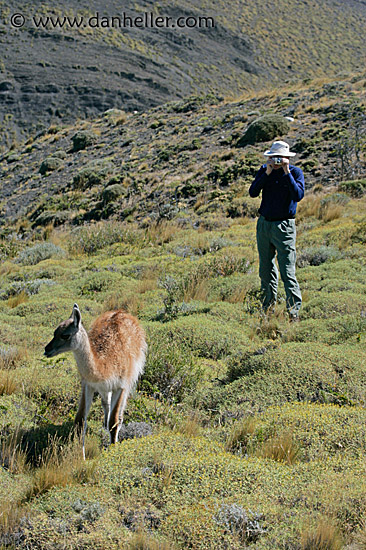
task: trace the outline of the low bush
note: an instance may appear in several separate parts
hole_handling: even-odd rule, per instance
[[[73,152],[77,152],[84,149],[89,146],[94,144],[96,142],[97,136],[93,133],[89,131],[85,130],[80,130],[73,135],[72,139],[73,145],[72,150]]]
[[[61,258],[65,257],[65,251],[60,247],[50,242],[44,242],[25,249],[21,251],[16,260],[18,264],[19,263],[23,265],[35,265],[44,260],[51,258]]]
[[[351,343],[331,346],[313,341],[309,347],[305,321],[300,326],[304,342],[293,342],[282,344],[275,348],[265,346],[262,353],[247,354],[247,348],[243,347],[240,354],[238,352],[229,354],[228,362],[231,369],[228,376],[235,378],[232,382],[222,381],[208,390],[204,388],[198,392],[197,400],[203,409],[213,411],[216,417],[241,417],[247,411],[265,410],[270,406],[295,401],[322,403],[333,403],[338,405],[366,403],[366,384],[363,373],[365,354],[361,349],[356,358]],[[229,350],[236,349],[234,344]]]
[[[100,250],[117,243],[123,243],[134,244],[139,242],[140,234],[139,230],[132,229],[120,222],[107,221],[102,223],[76,228],[70,232],[69,247],[69,251],[73,253],[82,253],[91,255]]]
[[[73,181],[73,188],[81,190],[85,190],[95,185],[101,184],[113,170],[113,164],[109,161],[105,159],[90,161],[79,173],[74,176]]]
[[[45,279],[37,279],[25,281],[16,281],[12,283],[2,291],[0,291],[0,299],[7,299],[13,296],[17,296],[24,292],[27,296],[31,296],[37,294],[40,290],[42,286],[52,286],[57,283],[51,279],[43,278]]]
[[[265,142],[270,141],[277,137],[286,135],[290,129],[290,124],[286,118],[277,114],[272,114],[270,115],[265,115],[257,119],[250,124],[245,133],[239,140],[236,146],[242,147],[249,144],[255,144],[259,142]]]
[[[39,169],[39,173],[43,175],[47,174],[48,172],[56,170],[62,167],[63,163],[62,159],[55,157],[47,157],[42,163]]]
[[[318,246],[313,246],[302,249],[298,255],[297,260],[297,267],[316,266],[320,265],[323,263],[329,261],[336,261],[342,258],[342,254],[339,249],[338,249],[333,246],[329,246],[322,245]]]
[[[348,194],[355,198],[358,198],[364,195],[366,191],[366,179],[358,179],[354,180],[344,181],[339,184],[338,188],[340,191]]]
[[[238,535],[239,539],[244,543],[249,543],[256,542],[261,535],[265,533],[265,529],[263,526],[263,514],[253,512],[250,510],[247,511],[242,507],[235,504],[222,504],[215,517],[216,521],[230,532]]]
[[[139,383],[139,389],[149,395],[156,396],[172,402],[179,402],[196,388],[200,383],[202,376],[201,370],[196,363],[191,352],[188,347],[180,345],[175,340],[172,332],[155,331],[151,331],[148,339],[149,351],[144,374]]]

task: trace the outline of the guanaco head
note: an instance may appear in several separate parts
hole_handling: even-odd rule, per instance
[[[54,338],[46,345],[44,355],[49,358],[68,351],[71,351],[77,347],[76,336],[79,330],[81,322],[81,314],[78,305],[74,304],[71,317],[65,321],[61,322],[54,332]]]

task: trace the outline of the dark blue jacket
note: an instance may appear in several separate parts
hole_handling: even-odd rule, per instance
[[[263,165],[257,173],[255,178],[249,190],[250,197],[257,197],[262,190],[262,201],[258,212],[267,218],[282,219],[294,218],[296,213],[297,203],[304,197],[304,176],[301,169],[292,165],[289,166],[290,174],[286,175],[282,169],[273,170],[269,176],[266,173],[266,165]]]

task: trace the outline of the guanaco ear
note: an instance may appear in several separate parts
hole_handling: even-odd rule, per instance
[[[79,328],[79,326],[81,322],[81,314],[78,305],[75,303],[73,307],[71,318],[72,318],[75,328]]]

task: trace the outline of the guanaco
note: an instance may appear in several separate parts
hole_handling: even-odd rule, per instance
[[[98,317],[87,332],[81,322],[81,314],[78,305],[74,304],[71,317],[60,323],[54,332],[54,338],[46,345],[44,355],[49,358],[68,351],[73,352],[81,378],[81,394],[78,411],[75,420],[75,424],[78,430],[82,431],[83,456],[85,460],[85,436],[87,425],[87,418],[95,392],[100,394],[104,411],[104,427],[109,430],[110,438],[110,443],[116,443],[126,405],[129,394],[143,371],[147,347],[144,331],[136,318],[121,310],[105,312]]]

